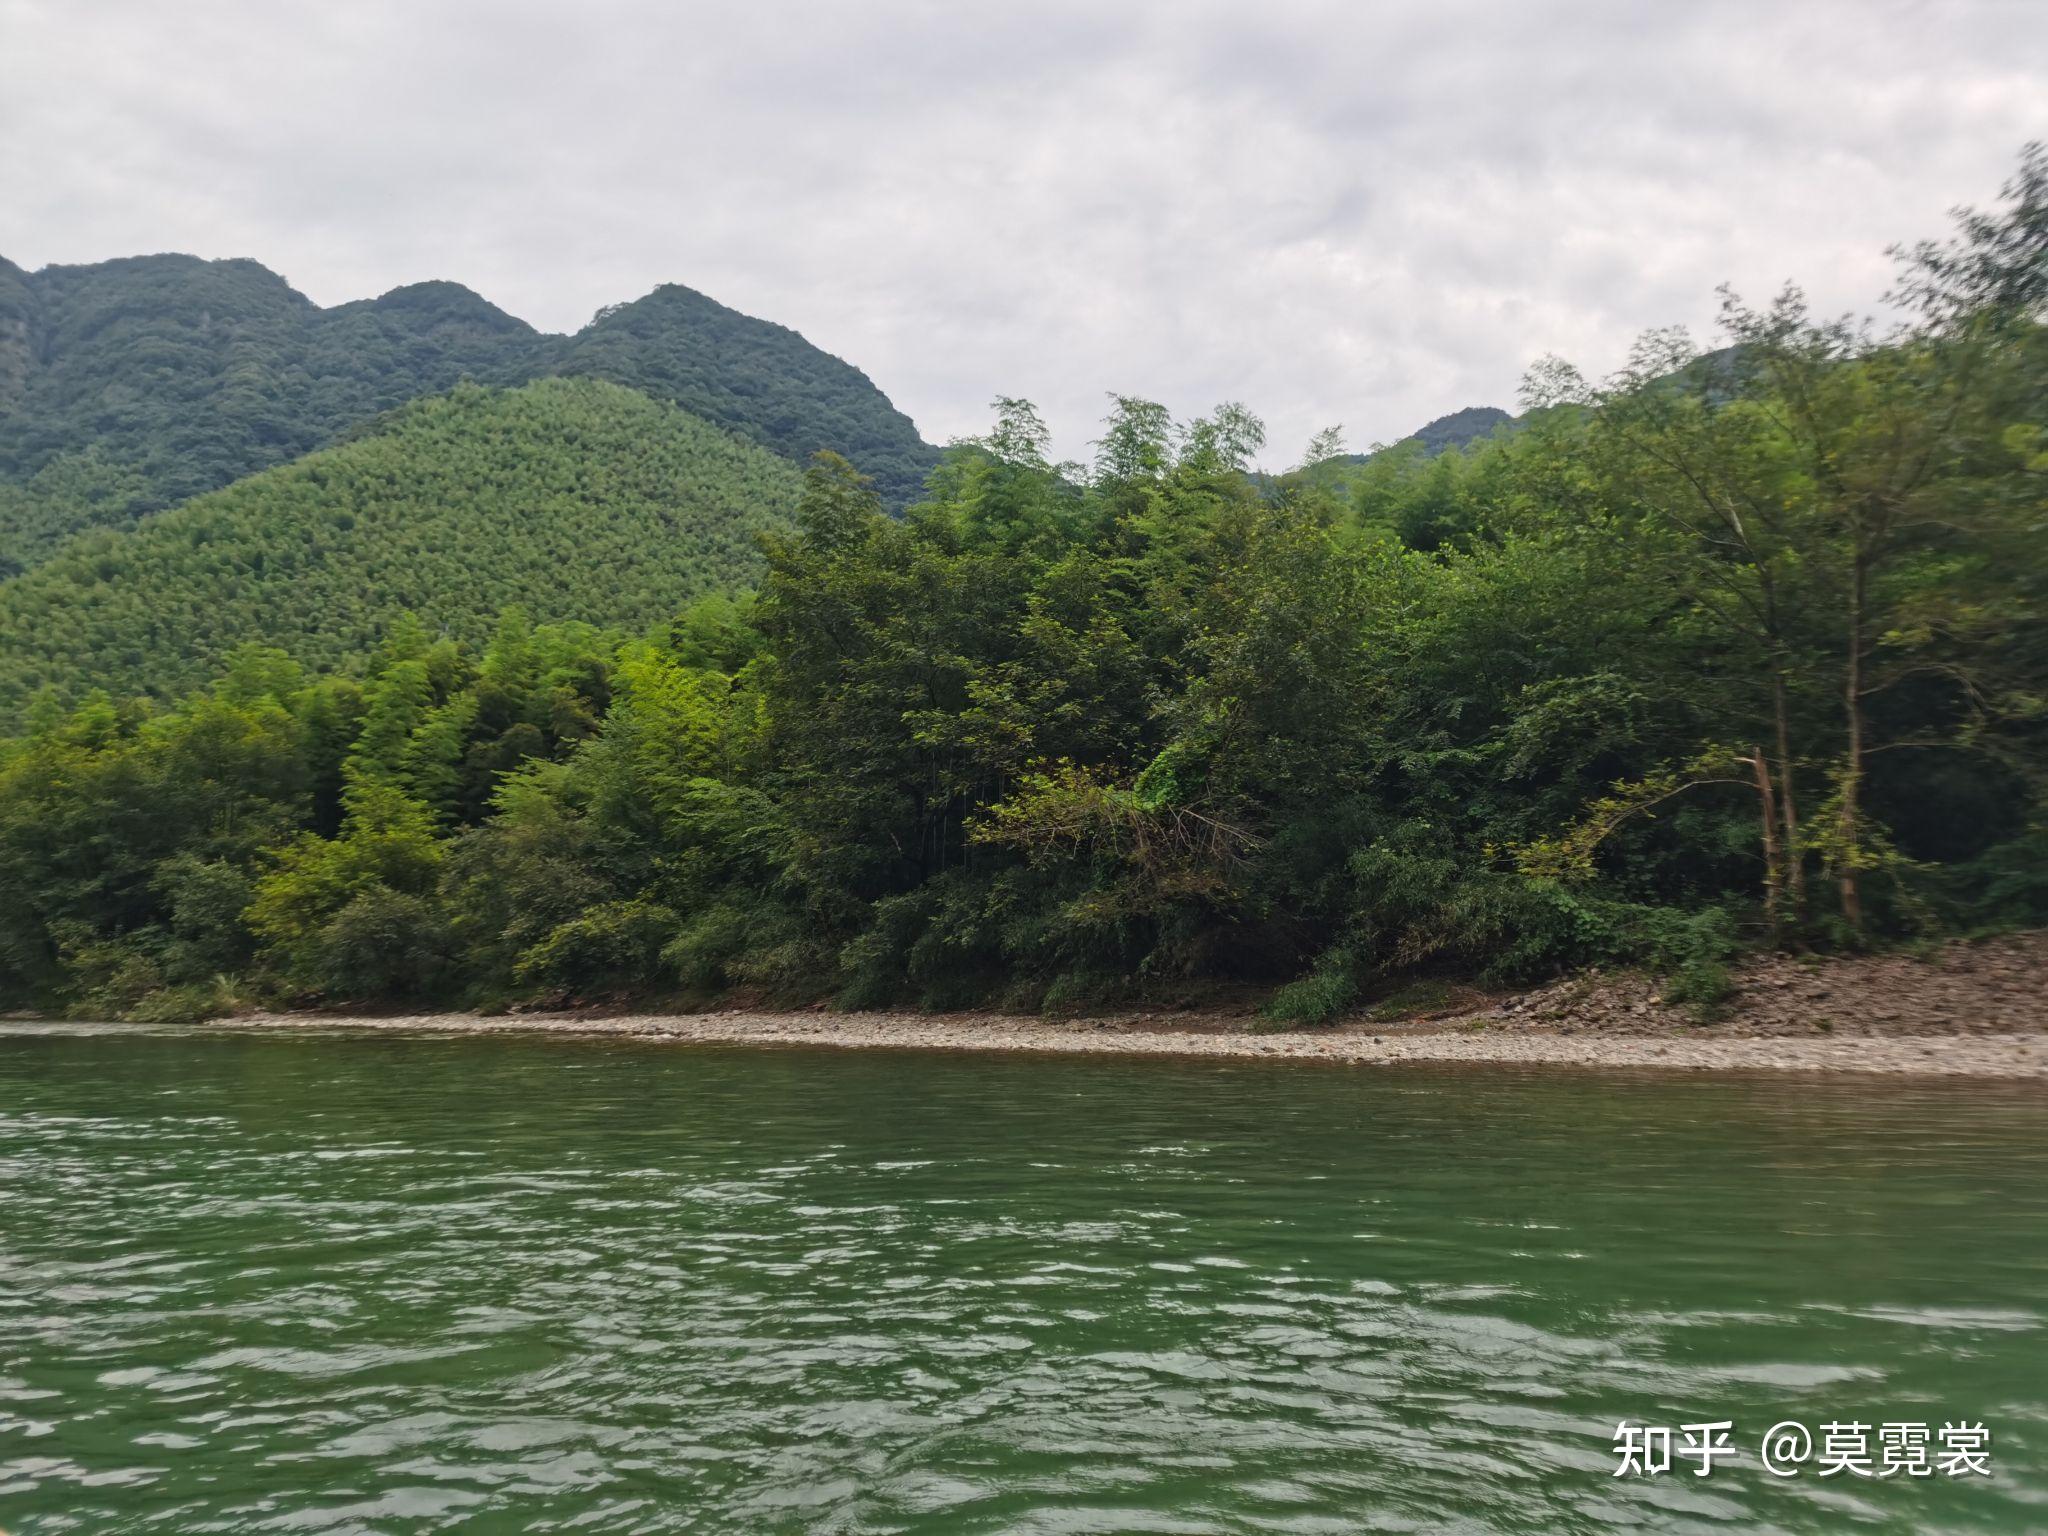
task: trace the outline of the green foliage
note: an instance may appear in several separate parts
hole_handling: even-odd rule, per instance
[[[137,470],[108,463],[97,450],[86,450],[51,460],[33,475],[17,483],[0,478],[0,581],[40,563],[72,536],[102,528],[118,528],[130,523],[151,500],[147,483]]]
[[[432,900],[443,855],[428,808],[386,783],[358,782],[350,789],[347,820],[340,835],[330,840],[307,833],[275,854],[274,865],[257,883],[246,915],[249,926],[262,941],[279,974],[296,991],[350,999],[431,994],[437,981],[439,913]]]
[[[684,988],[707,995],[735,985],[762,988],[771,996],[810,999],[831,988],[837,971],[837,956],[806,929],[799,915],[778,903],[735,893],[711,901],[695,911],[661,952],[661,962]]]
[[[1348,957],[1326,958],[1310,974],[1278,989],[1263,1010],[1264,1017],[1277,1023],[1301,1025],[1317,1025],[1331,1022],[1351,1008],[1358,996],[1358,986]]]
[[[661,977],[663,950],[677,929],[677,914],[657,903],[637,898],[598,904],[558,926],[522,955],[514,968],[516,980],[587,995],[611,990],[644,991]]]
[[[847,457],[819,453],[798,485],[780,460],[642,396],[593,380],[458,392],[405,410],[382,431],[67,551],[0,590],[5,695],[25,724],[0,750],[0,1002],[131,1016],[188,1017],[248,996],[355,1002],[568,1000],[685,989],[874,1005],[1038,1004],[1049,1012],[1223,982],[1271,987],[1274,1024],[1329,1021],[1418,982],[1522,983],[1595,962],[1656,972],[1669,999],[1711,1014],[1746,946],[1884,943],[2041,919],[2048,651],[2039,469],[2048,346],[2015,254],[2035,250],[2024,186],[2016,224],[1966,224],[1965,246],[1923,257],[1929,325],[1882,341],[1808,315],[1797,295],[1727,313],[1733,347],[1702,356],[1673,332],[1646,336],[1622,377],[1593,389],[1563,364],[1537,369],[1518,429],[1441,453],[1378,453],[1342,494],[1327,457],[1270,482],[1246,472],[1264,427],[1235,404],[1180,426],[1150,401],[1115,398],[1092,472],[1055,463],[1029,403],[1003,399],[989,435],[950,449],[901,519]],[[659,340],[608,316],[591,329],[630,357]]]
[[[1959,924],[1980,931],[2048,925],[2048,828],[2035,827],[2008,842],[1998,844],[1955,870],[1943,897]]]
[[[442,912],[429,896],[373,882],[356,892],[293,954],[295,976],[312,985],[304,989],[334,1000],[418,998],[435,998],[444,992],[447,961]]]
[[[0,709],[17,708],[44,685],[72,691],[95,685],[171,698],[206,680],[237,645],[259,639],[315,666],[334,667],[375,647],[402,612],[430,614],[438,632],[476,644],[488,637],[500,611],[517,604],[542,620],[572,619],[631,631],[668,616],[684,598],[741,583],[758,569],[757,533],[787,522],[798,478],[785,464],[674,409],[598,381],[548,381],[505,393],[468,387],[409,407],[377,433],[190,502],[126,532],[99,534],[0,588]]]
[[[1715,1017],[1736,990],[1728,967],[1742,943],[1738,925],[1727,909],[1713,907],[1683,913],[1661,908],[1644,913],[1637,920],[1631,948],[1667,979],[1662,994],[1667,1003],[1685,1005],[1703,1022]]]

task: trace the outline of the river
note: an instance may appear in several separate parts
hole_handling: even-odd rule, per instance
[[[15,1025],[0,1027],[0,1529],[32,1533],[1021,1532],[2011,1532],[2048,1530],[2048,1091],[2017,1085],[714,1048],[539,1038],[456,1039]],[[1887,1422],[1987,1427],[1990,1476],[1771,1475],[1758,1461],[1765,1428],[1865,1422],[1873,1466]],[[1732,1451],[1710,1470],[1617,1478],[1616,1423],[1729,1422]]]

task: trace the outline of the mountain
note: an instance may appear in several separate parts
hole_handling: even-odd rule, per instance
[[[1512,430],[1521,420],[1496,406],[1473,406],[1436,418],[1402,439],[1365,453],[1342,455],[1328,461],[1337,482],[1348,482],[1351,471],[1365,464],[1377,454],[1399,449],[1416,451],[1426,458],[1433,458],[1451,449],[1462,449],[1503,429]]]
[[[693,596],[751,581],[759,561],[755,533],[788,521],[802,481],[794,465],[672,406],[598,379],[551,379],[508,390],[469,385],[404,406],[370,434],[257,474],[124,529],[80,537],[42,565],[0,585],[0,712],[12,713],[41,685],[170,696],[204,681],[239,642],[264,641],[315,665],[336,666],[372,648],[399,613],[415,612],[433,629],[481,642],[501,608],[522,604],[537,621],[574,620],[633,629],[668,616]]]
[[[1513,430],[1521,420],[1494,406],[1467,407],[1436,419],[1403,438],[1362,453],[1334,455],[1296,473],[1341,499],[1349,499],[1355,487],[1360,469],[1377,456],[1398,451],[1430,459],[1452,449],[1462,449],[1503,429]],[[1263,485],[1271,482],[1275,477],[1257,473],[1253,478]]]
[[[421,284],[363,303],[322,310],[258,263],[157,255],[25,274],[10,266],[0,273],[0,336],[0,556],[30,566],[82,527],[113,526],[309,452],[382,412],[468,379],[513,383],[532,374],[547,345],[539,333],[455,284]]]
[[[839,453],[873,478],[886,504],[899,507],[914,499],[939,455],[862,371],[814,347],[794,330],[740,314],[686,287],[666,284],[640,300],[603,311],[587,328],[560,342],[549,367],[554,374],[603,378],[670,401],[800,464],[822,447]]]
[[[1514,422],[1516,418],[1506,411],[1492,406],[1468,407],[1433,420],[1402,441],[1420,443],[1425,455],[1432,456],[1452,448],[1462,448],[1473,442],[1491,435],[1497,430]]]
[[[454,282],[420,282],[369,300],[322,309],[257,262],[158,255],[27,272],[0,259],[0,562],[30,567],[79,529],[119,525],[337,441],[387,410],[466,381],[507,386],[557,374],[605,379],[673,403],[796,462],[831,447],[870,473],[893,506],[912,499],[937,454],[865,375],[783,327],[742,315],[684,287],[666,286],[636,302],[611,308],[574,336],[545,335]]]
[[[1386,448],[1403,448],[1414,443],[1424,458],[1432,458],[1451,449],[1462,449],[1501,432],[1518,430],[1526,419],[1494,406],[1470,406],[1437,418]],[[1690,363],[1657,383],[1688,389],[1702,389],[1712,397],[1728,395],[1745,363],[1740,347],[1732,346],[1701,353]],[[1347,471],[1368,462],[1373,452],[1340,456],[1327,462],[1340,467],[1333,477],[1339,484],[1349,479]]]
[[[29,275],[4,258],[0,258],[0,411],[10,411],[25,388],[34,352],[34,321],[40,310],[38,297]]]

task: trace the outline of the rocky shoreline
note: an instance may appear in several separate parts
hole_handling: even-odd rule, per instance
[[[368,1018],[313,1014],[258,1015],[239,1021],[236,1027],[317,1029],[346,1028],[433,1034],[545,1034],[713,1045],[985,1051],[1319,1061],[1332,1064],[1459,1063],[1621,1069],[1809,1072],[1992,1078],[2048,1078],[2048,1034],[1806,1039],[1600,1032],[1583,1034],[1487,1029],[1392,1030],[1351,1027],[1314,1032],[1262,1034],[1243,1029],[1167,1029],[1143,1018],[1060,1023],[1006,1016],[726,1012],[700,1015],[528,1015],[489,1017],[448,1013]]]
[[[1757,959],[1737,970],[1735,995],[1722,1017],[1704,1025],[1662,999],[1654,978],[1586,973],[1533,991],[1499,996],[1449,989],[1428,1008],[1405,1010],[1397,998],[1330,1027],[1273,1033],[1249,1007],[1157,1009],[1067,1020],[985,1013],[939,1014],[732,1009],[700,1013],[597,1012],[377,1016],[283,1013],[251,1015],[231,1027],[376,1029],[425,1033],[536,1033],[670,1041],[685,1044],[980,1051],[1309,1060],[1338,1064],[1462,1063],[1618,1069],[1809,1072],[1992,1078],[2048,1078],[2048,933],[2033,932],[1982,943],[1952,943],[1924,956],[1893,954],[1820,960],[1780,956]]]

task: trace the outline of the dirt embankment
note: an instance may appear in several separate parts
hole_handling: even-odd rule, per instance
[[[1902,953],[1832,958],[1775,956],[1753,960],[1735,971],[1736,993],[1715,1020],[1696,1024],[1685,1010],[1662,1003],[1660,983],[1638,976],[1589,973],[1459,1012],[1496,1028],[1564,1033],[1585,1030],[1627,1034],[1674,1027],[1697,1039],[1769,1039],[1940,1037],[2048,1033],[2048,932],[2034,932],[1981,943],[1951,943],[1922,958]]]
[[[1654,979],[1587,973],[1534,991],[1491,997],[1469,992],[1436,995],[1422,1011],[1404,1012],[1398,998],[1333,1027],[1276,1034],[1245,1008],[1138,1011],[1064,1021],[1006,1015],[728,1011],[688,1014],[417,1015],[370,1019],[311,1014],[265,1015],[244,1022],[258,1027],[367,1027],[425,1032],[538,1032],[659,1039],[688,1043],[1295,1058],[1341,1063],[1462,1062],[1710,1070],[1783,1070],[2048,1079],[2048,932],[1979,944],[1952,944],[1927,957],[1888,955],[1819,961],[1776,957],[1752,962],[1736,973],[1737,993],[1718,1020],[1703,1025],[1662,1000]]]

